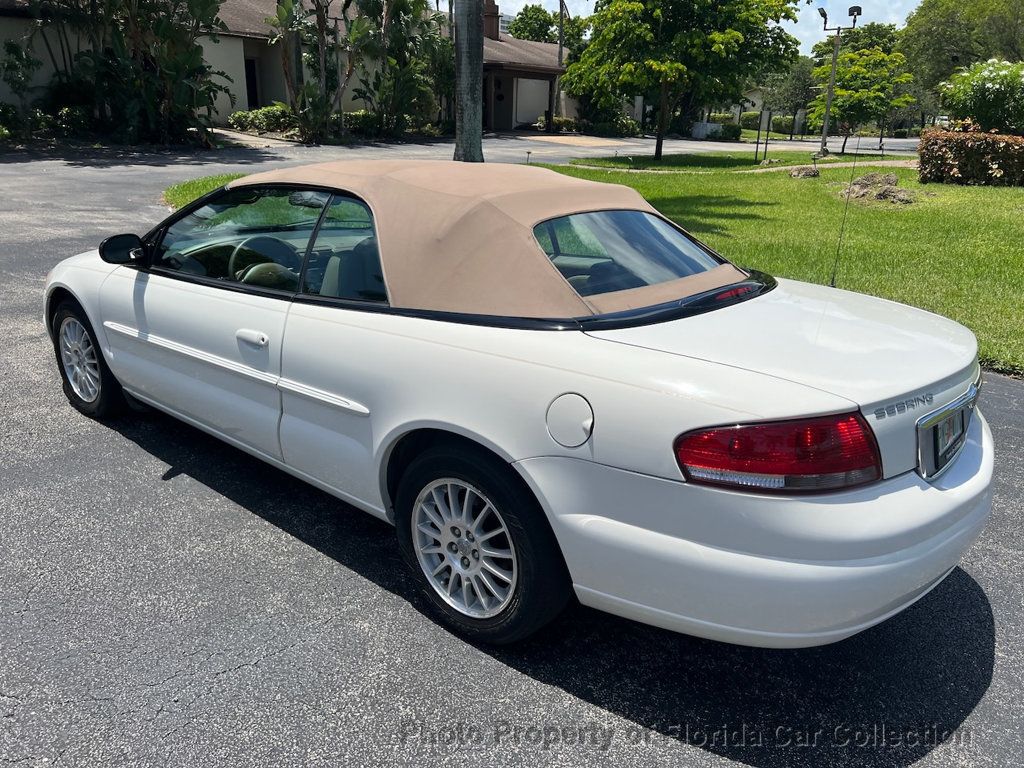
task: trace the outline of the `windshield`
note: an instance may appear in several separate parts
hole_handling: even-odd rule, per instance
[[[568,215],[543,222],[534,227],[534,234],[541,247],[559,271],[581,296],[591,296],[654,285],[707,272],[723,263],[698,243],[664,220],[647,212],[627,210],[611,210]]]

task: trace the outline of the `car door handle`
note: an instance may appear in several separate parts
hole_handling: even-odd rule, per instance
[[[260,331],[248,329],[240,329],[236,331],[236,339],[258,347],[265,347],[269,344],[269,339],[268,335]]]

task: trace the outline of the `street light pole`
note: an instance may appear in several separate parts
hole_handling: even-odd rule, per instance
[[[851,6],[849,10],[849,15],[853,20],[851,26],[847,27],[837,26],[832,28],[828,28],[828,14],[822,7],[817,9],[824,22],[824,32],[834,32],[834,46],[830,78],[826,100],[826,108],[824,117],[821,144],[819,155],[825,157],[830,153],[827,146],[831,117],[831,111],[834,95],[838,59],[841,46],[841,32],[851,30],[856,27],[858,17],[863,13],[860,6]]]

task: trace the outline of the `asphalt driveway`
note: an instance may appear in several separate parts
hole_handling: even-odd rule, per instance
[[[514,765],[844,765],[859,766],[952,765],[993,766],[1019,763],[1024,665],[1021,586],[1024,576],[1024,383],[989,375],[982,406],[994,429],[998,453],[995,509],[990,525],[949,579],[914,607],[876,628],[831,647],[799,651],[750,650],[672,634],[576,607],[533,641],[508,651],[473,647],[430,622],[403,571],[389,527],[166,416],[131,418],[106,426],[82,417],[65,402],[40,316],[43,279],[54,263],[117,231],[141,231],[165,215],[159,192],[175,180],[235,169],[254,170],[351,153],[365,156],[383,149],[272,149],[222,153],[56,157],[0,156],[0,459],[0,762],[22,765],[365,765],[403,763]],[[520,161],[524,149],[493,139],[488,157]],[[390,154],[446,156],[444,145],[412,145]]]

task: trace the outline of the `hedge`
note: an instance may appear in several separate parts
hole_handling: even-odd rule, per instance
[[[721,113],[712,113],[710,116],[709,122],[720,124],[727,124],[734,123],[735,119],[734,113],[730,112],[725,112]]]
[[[922,134],[920,149],[920,179],[922,183],[934,182],[967,185],[1012,186],[1024,186],[1024,137],[978,132],[952,132],[940,130],[931,130]]]
[[[366,110],[357,110],[344,113],[343,120],[344,127],[348,133],[356,137],[371,138],[376,136],[379,130],[378,116],[373,112]],[[337,135],[341,133],[337,124],[339,117],[338,112],[331,115],[332,128]]]
[[[294,119],[288,107],[281,103],[248,111],[238,111],[231,114],[228,118],[229,126],[239,131],[260,133],[273,132],[282,133],[294,126]]]
[[[740,124],[743,129],[756,130],[759,128],[761,121],[761,112],[743,112],[740,117]]]
[[[561,116],[555,116],[553,120],[556,132],[577,132],[579,129],[576,118]],[[541,130],[546,130],[546,116],[540,115],[535,125]]]
[[[634,137],[640,135],[640,126],[636,121],[624,115],[620,115],[612,121],[591,123],[580,121],[579,128],[580,132],[603,137]]]
[[[792,115],[786,116],[783,115],[773,116],[771,124],[773,132],[783,134],[791,134],[794,129],[794,118]]]
[[[740,141],[742,134],[742,129],[740,125],[733,123],[724,123],[720,125],[720,132],[716,138],[725,141]]]

